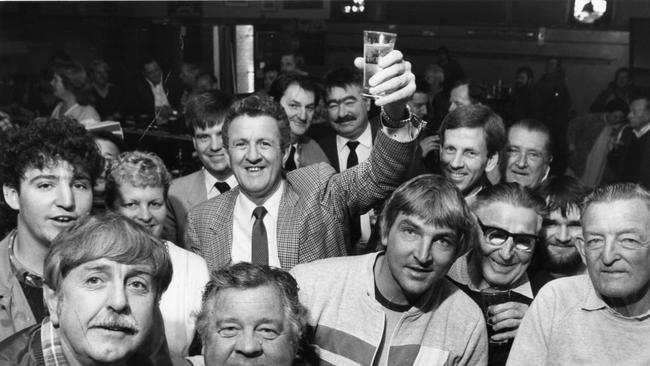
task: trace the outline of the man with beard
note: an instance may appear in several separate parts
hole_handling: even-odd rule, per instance
[[[582,239],[582,232],[580,204],[588,193],[588,189],[577,179],[569,176],[558,176],[547,179],[539,188],[537,193],[546,200],[548,212],[542,223],[541,238],[537,253],[537,271],[532,271],[531,282],[533,293],[537,293],[541,287],[550,281],[557,278],[576,275],[584,273],[585,267],[580,257],[577,246],[577,241]]]
[[[515,366],[558,365],[647,365],[650,358],[650,349],[647,345],[650,334],[650,247],[648,239],[650,235],[650,192],[636,184],[627,183],[598,187],[583,201],[582,221],[584,240],[578,242],[579,252],[586,264],[587,274],[562,278],[552,281],[542,288],[522,321],[507,364]]]
[[[363,86],[363,77],[360,71],[355,69],[346,67],[331,71],[324,78],[326,97],[325,101],[328,112],[329,128],[319,128],[313,135],[337,172],[341,172],[365,161],[369,158],[377,132],[380,126],[379,121],[375,119],[369,122],[368,115],[370,102],[362,96]],[[365,215],[351,217],[350,228],[351,236],[349,252],[362,251],[370,236],[371,230],[370,215],[366,213]]]
[[[311,125],[316,107],[319,101],[319,94],[315,81],[308,77],[297,74],[284,74],[274,81],[269,92],[275,101],[280,103],[288,117],[291,133],[290,148],[283,165],[286,172],[302,167],[323,162],[329,164],[329,160],[318,144],[306,135]]]
[[[84,366],[107,365],[147,366],[153,364],[147,355],[147,345],[151,339],[160,336],[158,305],[161,296],[168,286],[172,276],[172,265],[165,245],[137,223],[120,215],[109,213],[102,216],[85,216],[54,239],[44,261],[44,299],[50,315],[41,322],[20,332],[0,343],[0,365],[80,365]],[[158,365],[170,364],[168,359]]]

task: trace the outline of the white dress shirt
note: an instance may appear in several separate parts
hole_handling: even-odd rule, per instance
[[[155,85],[148,79],[144,78],[150,86],[154,96],[154,103],[155,107],[170,106],[166,93],[163,87],[163,83],[162,82]]]
[[[204,168],[202,168],[204,172],[204,181],[207,194],[207,199],[213,198],[221,194],[218,189],[214,186],[219,180],[212,175]],[[230,186],[230,190],[231,189],[237,186],[238,182],[234,174],[228,178],[224,181]]]
[[[369,122],[366,128],[356,141],[360,143],[355,150],[357,155],[359,164],[365,161],[369,158],[373,144],[371,127]],[[337,134],[336,137],[337,150],[339,162],[340,171],[343,171],[347,169],[347,160],[350,153],[350,150],[346,143],[350,140]],[[361,233],[360,242],[366,243],[371,235],[370,214],[372,213],[367,213],[360,216],[360,225]]]
[[[232,241],[233,242],[231,253],[233,263],[244,262],[251,262],[252,258],[252,231],[255,220],[253,214],[254,208],[259,207],[241,192],[237,197],[234,210]],[[281,198],[286,183],[282,181],[277,189],[267,200],[262,206],[267,210],[267,214],[264,216],[263,221],[266,229],[268,246],[268,265],[276,267],[281,267],[278,254],[277,237],[277,225]]]

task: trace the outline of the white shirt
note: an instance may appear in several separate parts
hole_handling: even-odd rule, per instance
[[[163,87],[163,83],[162,82],[157,84],[158,85],[153,85],[153,83],[146,78],[144,79],[147,81],[150,86],[154,96],[154,103],[155,107],[170,106],[167,96]]]
[[[371,127],[369,122],[366,128],[362,133],[357,140],[359,143],[355,150],[357,155],[359,164],[365,161],[369,158],[373,144]],[[340,171],[343,171],[347,169],[347,160],[350,153],[350,150],[346,143],[351,140],[337,134],[336,139]],[[360,216],[360,223],[361,233],[360,242],[366,243],[371,235],[370,212]]]
[[[213,198],[221,194],[218,189],[214,186],[219,180],[212,175],[204,168],[203,169],[204,177],[204,182],[207,194],[207,199]],[[224,181],[230,186],[231,189],[238,185],[238,182],[234,174],[228,178]]]
[[[259,207],[241,192],[237,197],[234,210],[231,257],[233,263],[244,262],[251,262],[252,258],[252,231],[255,220],[253,214],[254,208]],[[281,198],[286,184],[282,181],[274,193],[264,202],[263,207],[267,210],[267,214],[262,219],[266,229],[268,246],[268,263],[270,266],[281,267],[278,254],[277,237],[277,225]]]
[[[648,123],[639,130],[633,129],[633,132],[637,138],[640,138],[649,131],[650,131],[650,123]]]

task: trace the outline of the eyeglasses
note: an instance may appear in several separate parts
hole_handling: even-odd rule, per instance
[[[501,247],[509,238],[513,239],[515,249],[522,252],[532,252],[538,239],[538,235],[528,234],[519,234],[511,233],[503,229],[496,227],[485,225],[482,223],[480,219],[477,219],[486,240],[488,244],[497,247]]]

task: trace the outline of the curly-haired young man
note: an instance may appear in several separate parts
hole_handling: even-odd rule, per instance
[[[42,280],[44,260],[52,240],[62,231],[71,226],[80,218],[88,214],[92,205],[92,186],[102,170],[103,159],[95,143],[83,126],[74,120],[64,119],[39,119],[10,134],[0,149],[0,178],[5,203],[14,210],[18,211],[16,229],[10,232],[0,243],[0,340],[42,320],[47,313],[43,300]]]

